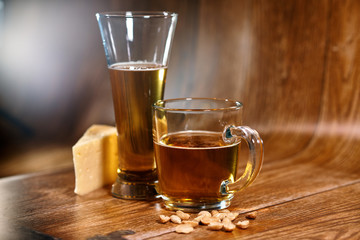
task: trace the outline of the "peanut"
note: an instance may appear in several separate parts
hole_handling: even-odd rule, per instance
[[[206,216],[201,219],[201,223],[205,225],[209,225],[211,221],[212,222],[220,222],[220,219],[215,217],[210,217]]]
[[[181,218],[179,216],[175,215],[171,215],[170,218],[171,222],[178,224],[182,223],[181,222]]]
[[[198,213],[198,216],[206,216],[211,217],[212,216],[210,212],[206,211],[202,211]]]
[[[195,228],[196,227],[199,225],[199,222],[192,220],[186,220],[182,221],[182,223],[191,225],[191,226]]]
[[[236,226],[242,229],[247,229],[249,226],[249,222],[250,224],[249,220],[243,220],[245,221],[240,221],[236,223]]]
[[[186,213],[185,213],[182,211],[176,211],[176,215],[180,217],[182,221],[183,220],[186,220],[190,219],[190,215]]]
[[[163,223],[168,223],[166,222],[170,221],[170,217],[164,215],[160,215],[159,218],[160,222]]]
[[[210,222],[208,226],[209,231],[210,230],[214,230],[217,231],[222,229],[223,228],[223,224],[219,222]]]
[[[227,213],[227,216],[225,216],[231,220],[231,221],[235,220],[236,216],[237,218],[239,214],[238,212],[231,212]]]
[[[226,217],[226,219],[225,217],[222,221],[223,224],[227,223],[231,223],[232,221],[232,220]]]
[[[204,216],[205,215],[199,215],[201,216],[197,216],[196,218],[192,219],[197,222],[200,222],[201,220]]]
[[[251,219],[256,219],[257,215],[257,212],[255,211],[248,213],[245,215],[246,218]]]
[[[211,213],[212,216],[214,216],[218,214],[219,212],[216,210],[212,210]]]
[[[227,222],[223,224],[223,227],[224,231],[225,231],[229,232],[234,230],[236,227],[232,222]]]
[[[175,231],[178,233],[182,233],[186,234],[191,232],[195,230],[194,229],[191,225],[187,224],[182,224],[178,225],[175,229]]]
[[[220,219],[221,220],[227,217],[227,213],[218,213],[212,216],[215,217],[216,217]]]

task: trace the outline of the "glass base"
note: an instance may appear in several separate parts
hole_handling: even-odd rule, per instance
[[[119,177],[118,177],[116,181],[112,186],[112,190],[111,191],[113,196],[117,198],[125,199],[142,200],[152,200],[157,198],[160,197],[157,192],[155,188],[155,185],[157,181],[145,182],[133,182],[125,181]]]
[[[167,198],[163,196],[164,203],[166,208],[170,210],[180,210],[186,212],[198,212],[204,210],[216,210],[223,209],[229,207],[231,202],[231,198],[217,202],[192,202],[174,201]]]
[[[118,176],[115,183],[112,186],[112,195],[117,198],[125,199],[142,200],[152,200],[160,197],[155,188],[155,184],[157,183],[157,173],[155,169],[150,170],[146,171],[122,171],[118,168]]]

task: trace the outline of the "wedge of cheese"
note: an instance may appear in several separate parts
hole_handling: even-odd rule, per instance
[[[117,177],[118,159],[118,151],[116,129],[115,127],[104,125],[92,125],[72,148],[75,174],[75,188],[74,192],[80,195],[84,195],[105,185],[114,183]]]

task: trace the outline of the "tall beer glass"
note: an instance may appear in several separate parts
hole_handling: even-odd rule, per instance
[[[177,14],[169,12],[128,12],[120,12],[98,13],[96,15],[98,21],[105,52],[111,83],[117,132],[118,136],[119,158],[118,177],[112,188],[113,196],[126,199],[151,199],[157,196],[155,185],[157,178],[156,166],[154,158],[152,135],[152,104],[158,100],[163,99],[169,56],[177,20]]]

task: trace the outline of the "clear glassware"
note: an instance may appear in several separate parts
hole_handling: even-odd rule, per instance
[[[183,99],[160,100],[153,106],[153,132],[155,155],[158,171],[159,180],[157,188],[165,203],[166,208],[173,210],[194,211],[225,208],[229,206],[234,193],[243,189],[253,182],[259,173],[263,162],[263,145],[262,140],[256,131],[246,126],[242,126],[242,114],[243,106],[240,102],[223,99],[197,98],[185,98]],[[245,141],[249,148],[249,159],[240,158],[241,140]],[[237,178],[237,171],[240,162],[246,162],[246,166],[242,175]]]
[[[119,150],[119,160],[118,177],[112,188],[113,196],[126,199],[149,199],[156,198],[157,194],[154,185],[157,180],[156,166],[154,158],[152,136],[152,118],[151,107],[154,102],[163,98],[170,52],[178,15],[170,12],[128,12],[119,12],[97,13],[96,16],[98,21],[105,52],[111,82]]]

